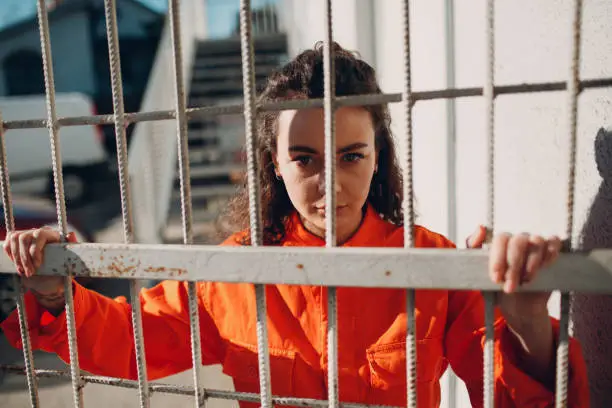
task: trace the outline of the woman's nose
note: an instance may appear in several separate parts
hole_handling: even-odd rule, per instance
[[[319,174],[318,186],[319,192],[321,195],[325,195],[326,183],[325,171],[320,171]],[[342,190],[340,180],[340,176],[338,171],[336,171],[335,176],[335,193],[337,194]]]

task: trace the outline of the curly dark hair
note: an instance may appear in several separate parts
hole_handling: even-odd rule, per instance
[[[277,143],[277,123],[280,111],[258,113],[256,126],[257,132],[256,153],[259,164],[258,180],[260,184],[263,234],[264,245],[280,245],[284,238],[287,219],[294,209],[283,183],[276,179],[273,158]],[[383,219],[396,225],[402,225],[403,221],[401,209],[402,197],[402,186],[401,173],[397,161],[395,147],[390,127],[390,117],[387,104],[363,106],[370,113],[375,129],[375,144],[378,154],[378,170],[373,176],[368,197],[368,201]],[[266,85],[258,100],[258,104],[285,100],[322,98],[324,91],[323,56],[323,47],[321,43],[317,43],[314,48],[304,51],[269,77]],[[366,94],[381,94],[374,69],[355,54],[334,43],[336,82],[336,96],[344,96]],[[249,200],[246,179],[240,190],[230,201],[224,213],[218,220],[221,233],[226,235],[240,231],[249,232]],[[250,245],[250,236],[246,232],[241,239],[243,245]]]

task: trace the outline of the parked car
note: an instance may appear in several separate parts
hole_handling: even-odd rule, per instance
[[[57,227],[57,215],[54,203],[48,200],[19,197],[14,197],[12,201],[15,229],[20,230],[43,227],[45,225]],[[0,271],[0,322],[15,308],[14,296],[15,298],[15,288],[13,284],[12,274],[1,273],[6,271]],[[92,237],[80,227],[78,220],[69,217],[69,223],[68,230],[75,233],[79,242],[92,242]],[[4,210],[0,202],[0,241],[4,241],[7,232],[5,223]]]
[[[59,134],[65,197],[68,205],[81,205],[90,198],[96,184],[107,179],[109,175],[109,160],[104,145],[104,136],[99,126],[68,126],[60,128]],[[5,134],[8,166],[14,193],[43,196],[50,198],[54,198],[54,184],[49,131],[45,128],[7,130]],[[35,95],[33,96],[17,96],[0,98],[0,112],[4,121],[35,119],[45,119],[47,115],[45,95]],[[56,110],[58,118],[65,117],[88,116],[96,113],[95,106],[87,96],[79,93],[57,93],[56,98]]]

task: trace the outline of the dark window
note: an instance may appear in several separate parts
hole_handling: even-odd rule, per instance
[[[26,50],[20,50],[14,52],[5,58],[3,62],[3,67],[5,75],[5,82],[8,95],[25,95],[44,94],[45,90],[41,55],[37,52]]]

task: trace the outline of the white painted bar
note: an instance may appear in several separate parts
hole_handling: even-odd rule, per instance
[[[488,251],[474,250],[414,248],[353,248],[239,247],[164,245],[90,244],[49,244],[45,250],[45,262],[38,271],[42,275],[66,275],[67,269],[76,276],[153,279],[167,279],[185,281],[249,282],[261,284],[273,284],[277,283],[305,285],[431,289],[484,290],[496,291],[501,289],[500,285],[491,282],[487,274]],[[554,264],[542,270],[535,280],[519,289],[527,291],[549,291],[554,290],[593,293],[612,293],[612,250],[604,249],[583,253],[561,254]],[[3,253],[0,257],[0,271],[13,271],[14,265]]]

